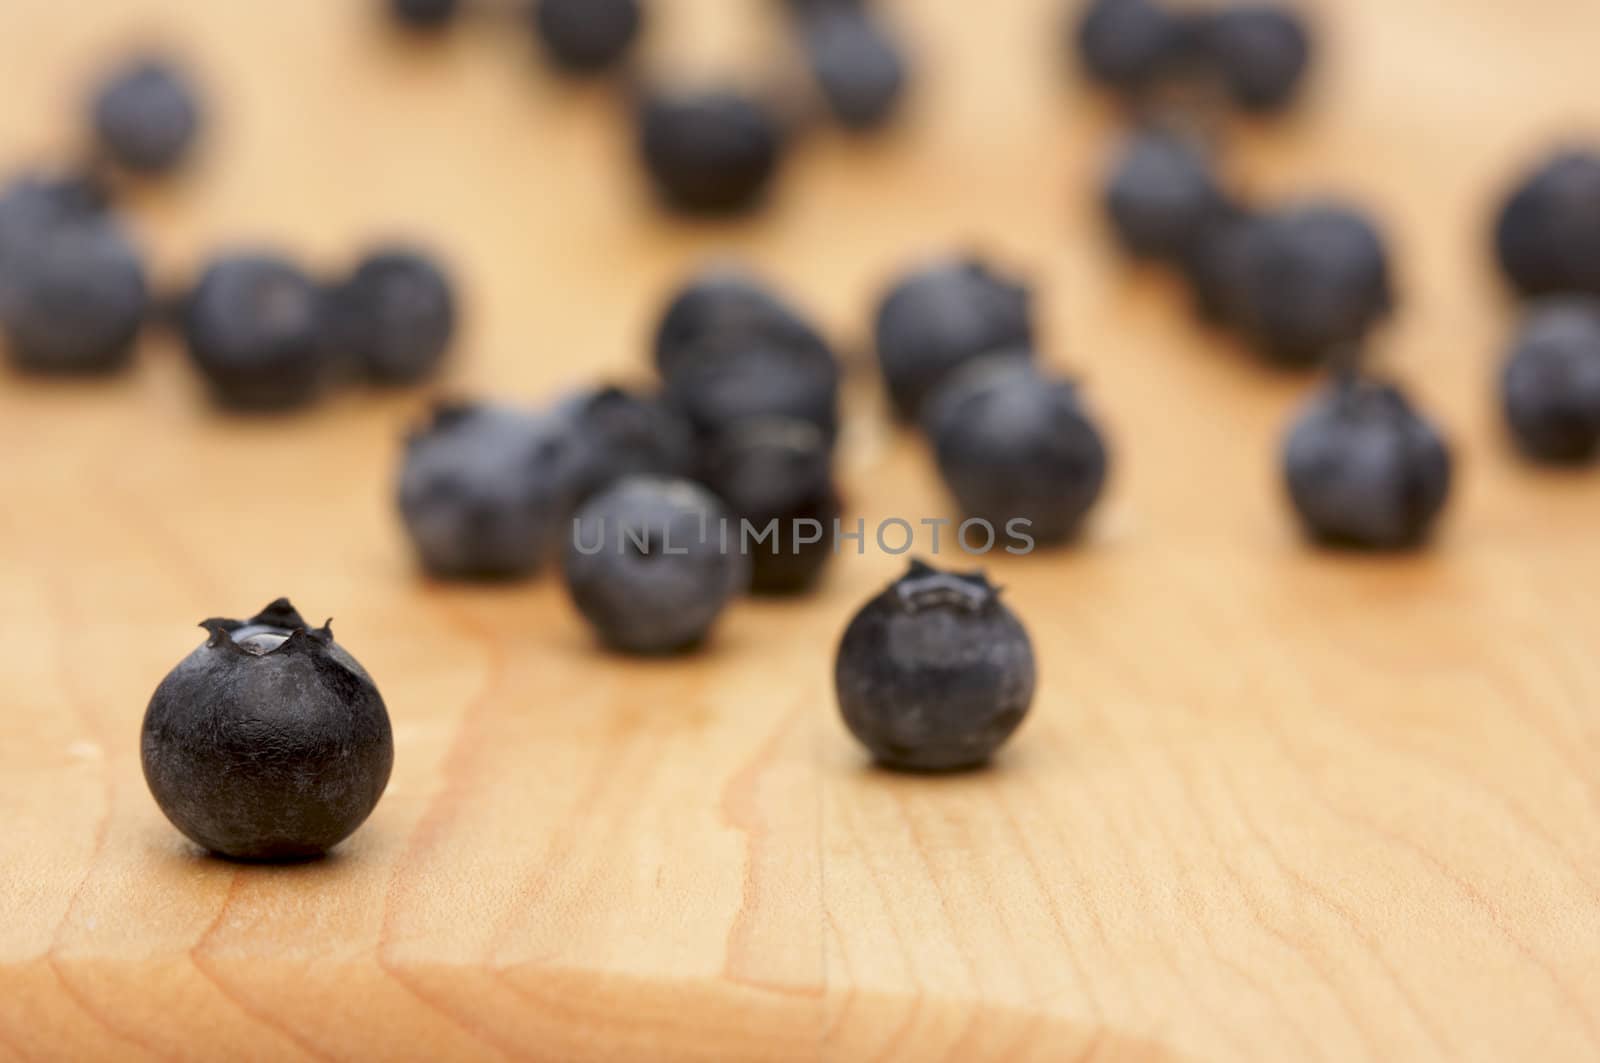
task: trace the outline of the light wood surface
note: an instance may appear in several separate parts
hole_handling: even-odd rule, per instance
[[[503,590],[430,585],[415,574],[389,498],[398,435],[423,399],[351,395],[289,420],[229,421],[208,411],[176,349],[151,340],[129,377],[103,384],[0,381],[0,1060],[413,1059],[653,1060],[1594,1059],[1600,1050],[1600,473],[1535,474],[1507,455],[1488,395],[1512,314],[1484,254],[1487,209],[1513,171],[1562,132],[1600,133],[1600,8],[1589,1],[1329,0],[1315,91],[1287,125],[1228,130],[1230,170],[1264,196],[1336,191],[1371,205],[1391,227],[1405,300],[1383,354],[1456,438],[1463,477],[1437,549],[1398,561],[1318,556],[1298,542],[1277,493],[1275,440],[1308,381],[1267,373],[1191,323],[1171,281],[1123,266],[1103,234],[1091,196],[1119,118],[1060,72],[1055,0],[904,0],[892,6],[924,75],[902,131],[875,143],[821,134],[798,149],[769,213],[749,224],[685,225],[657,215],[642,191],[612,96],[555,82],[515,36],[470,28],[434,48],[397,42],[358,0],[7,0],[0,12],[0,161],[7,167],[70,150],[81,84],[118,47],[157,38],[194,57],[214,95],[214,133],[200,168],[176,187],[137,195],[136,222],[164,277],[177,278],[218,243],[270,241],[334,270],[369,237],[396,231],[433,240],[457,265],[472,313],[452,388],[533,399],[603,374],[637,373],[658,300],[689,264],[724,250],[750,258],[856,348],[881,281],[918,253],[972,243],[1036,280],[1051,358],[1082,373],[1117,445],[1114,488],[1080,549],[991,564],[1041,649],[1041,687],[1031,720],[992,771],[950,779],[897,778],[870,770],[838,722],[831,692],[832,645],[852,610],[904,564],[876,550],[839,560],[820,595],[802,605],[737,604],[703,657],[637,664],[601,655],[551,580]],[[235,866],[197,855],[160,816],[139,775],[136,730],[149,693],[213,614],[245,614],[281,594],[323,617],[380,682],[397,728],[394,782],[371,821],[328,861],[283,869]],[[945,515],[925,454],[881,423],[869,383],[858,390],[843,448],[853,516]],[[757,19],[759,3],[662,0],[662,19]],[[705,42],[682,25],[655,48],[669,57]]]

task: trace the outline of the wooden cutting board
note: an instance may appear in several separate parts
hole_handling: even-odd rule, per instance
[[[654,313],[675,278],[705,255],[732,252],[762,267],[856,351],[880,284],[917,254],[970,244],[1035,281],[1050,359],[1081,374],[1117,445],[1115,486],[1080,548],[989,565],[1037,640],[1043,676],[1033,717],[992,771],[938,780],[871,771],[838,722],[829,682],[834,641],[853,610],[904,565],[875,548],[839,559],[820,595],[797,605],[739,603],[703,656],[671,663],[618,661],[597,651],[552,579],[500,590],[432,585],[415,574],[391,504],[397,438],[423,397],[346,395],[305,416],[239,422],[209,412],[176,348],[152,338],[129,376],[102,384],[0,379],[0,1060],[421,1059],[650,1060],[1595,1059],[1600,1044],[1600,473],[1534,473],[1507,454],[1490,387],[1512,312],[1485,256],[1488,211],[1512,173],[1559,134],[1600,131],[1600,8],[1588,1],[1343,0],[1323,5],[1325,56],[1305,108],[1283,125],[1225,127],[1230,171],[1259,195],[1348,194],[1382,214],[1396,248],[1405,305],[1379,350],[1457,440],[1463,476],[1437,549],[1398,560],[1319,556],[1298,542],[1277,492],[1275,442],[1308,381],[1267,372],[1191,321],[1175,284],[1118,259],[1092,199],[1119,116],[1061,73],[1055,1],[904,0],[893,6],[924,75],[903,129],[881,142],[821,134],[798,148],[768,213],[754,222],[691,226],[658,215],[641,190],[616,98],[552,80],[518,36],[478,27],[431,46],[396,41],[358,0],[7,2],[0,12],[0,160],[8,168],[70,150],[80,86],[118,47],[157,38],[193,57],[212,90],[214,126],[201,166],[175,187],[136,193],[132,212],[163,278],[178,279],[218,244],[269,242],[335,271],[370,237],[411,233],[449,253],[472,310],[451,389],[533,400],[602,375],[641,374]],[[213,614],[247,614],[282,593],[334,627],[386,694],[399,747],[391,790],[368,824],[325,862],[279,869],[235,866],[197,854],[162,819],[140,778],[136,732],[149,693]],[[842,460],[854,517],[947,515],[925,452],[883,422],[869,373],[856,373]],[[663,62],[749,64],[760,4],[657,2]]]

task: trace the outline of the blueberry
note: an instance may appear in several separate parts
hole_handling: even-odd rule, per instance
[[[350,277],[333,291],[330,308],[330,329],[339,352],[352,358],[371,379],[382,384],[413,384],[435,374],[447,353],[457,325],[456,301],[451,282],[441,266],[423,251],[402,246],[379,249],[362,259]]]
[[[1253,256],[1262,214],[1243,204],[1225,199],[1198,224],[1179,257],[1179,265],[1192,293],[1195,308],[1201,319],[1221,327],[1248,328],[1253,318]]]
[[[421,563],[430,573],[444,578],[500,579],[527,576],[560,548],[564,521],[574,498],[578,459],[566,421],[504,406],[476,403],[441,403],[430,421],[408,438],[398,489],[399,508]]]
[[[1091,0],[1072,21],[1073,40],[1082,66],[1092,80],[1130,95],[1145,92],[1175,71],[1186,57],[1189,41],[1185,20],[1155,0]]]
[[[776,172],[785,140],[779,121],[768,107],[751,97],[729,90],[649,93],[643,101],[638,114],[639,151],[646,168],[664,202],[685,212],[710,214],[739,212],[754,207],[764,196]]]
[[[951,375],[925,405],[925,427],[933,444],[942,476],[966,516],[986,521],[999,537],[1013,520],[1028,520],[1027,534],[1041,543],[1058,543],[1074,535],[1099,497],[1107,480],[1108,452],[1097,426],[1082,406],[1075,383],[1046,376],[1027,352],[986,356]]]
[[[439,29],[452,22],[461,7],[460,0],[385,0],[389,16],[398,24],[409,29],[425,31]]]
[[[11,359],[22,368],[45,372],[106,372],[126,366],[149,305],[145,271],[138,253],[112,215],[96,213],[50,224],[9,243],[0,277],[0,318]]]
[[[813,423],[831,442],[838,427],[839,368],[830,354],[815,349],[753,344],[747,347],[711,347],[684,365],[665,381],[667,397],[684,414],[702,442],[710,442],[744,420],[779,415],[797,418]]]
[[[1387,251],[1378,229],[1360,212],[1337,204],[1317,203],[1276,211],[1251,228],[1249,317],[1256,340],[1271,359],[1286,366],[1307,366],[1326,361],[1342,349],[1359,343],[1392,308],[1393,297]]]
[[[615,66],[623,59],[639,35],[642,19],[640,0],[536,0],[532,10],[534,29],[547,54],[560,68],[577,73],[592,73]]]
[[[575,517],[565,557],[566,582],[573,601],[604,643],[615,649],[635,654],[660,654],[684,651],[702,642],[729,600],[748,582],[748,567],[733,538],[739,531],[720,502],[703,488],[683,480],[637,477],[621,481],[583,506]],[[722,547],[722,528],[728,528],[728,549]]]
[[[394,754],[391,726],[383,699],[362,666],[334,640],[329,626],[311,629],[285,598],[277,600],[249,621],[213,619],[202,622],[210,639],[178,664],[158,686],[144,716],[141,747],[144,776],[162,812],[186,837],[214,853],[241,860],[294,860],[320,855],[352,834],[373,811],[389,780]]]
[[[222,254],[207,266],[182,306],[182,327],[189,355],[206,380],[215,399],[225,407],[248,410],[286,409],[307,403],[320,392],[329,374],[330,360],[323,292],[300,268],[272,254],[246,251]]]
[[[759,280],[736,265],[719,265],[700,272],[674,294],[662,315],[654,340],[655,363],[664,377],[670,378],[710,350],[759,346],[814,350],[829,354],[828,345],[814,327]]]
[[[836,691],[845,724],[881,766],[908,771],[950,771],[980,766],[1016,731],[1029,709],[1034,694],[1036,670],[1032,646],[1025,629],[981,573],[963,574],[940,571],[914,560],[905,575],[867,603],[852,619],[841,640],[835,666]]]
[[[1223,209],[1224,198],[1206,157],[1185,139],[1168,131],[1152,130],[1135,135],[1125,147],[1106,184],[1105,199],[1106,211],[1124,248],[1137,257],[1157,259],[1180,259],[1211,217]]]
[[[1506,421],[1517,444],[1530,458],[1547,463],[1572,463],[1591,460],[1600,449],[1600,300],[1592,297],[1566,297],[1535,307],[1525,320],[1501,376],[1501,398]]]
[[[999,274],[972,257],[931,262],[901,278],[880,302],[874,326],[878,356],[894,410],[903,419],[915,418],[926,396],[947,374],[969,360],[997,350],[1031,348],[1033,336],[1030,293],[1025,286]]]
[[[1268,112],[1282,109],[1291,102],[1302,82],[1311,56],[1311,37],[1303,18],[1288,6],[1241,4],[1217,12],[1206,22],[1202,37],[1202,47],[1233,101],[1245,110]]]
[[[1285,475],[1290,499],[1310,537],[1327,544],[1369,549],[1399,549],[1421,545],[1447,500],[1452,474],[1452,457],[1441,434],[1415,411],[1396,386],[1368,378],[1346,377],[1312,400],[1296,420],[1288,436],[1284,454]]]
[[[892,115],[903,94],[906,78],[906,63],[899,49],[879,20],[863,7],[848,3],[816,4],[801,13],[800,31],[810,69],[824,99],[835,118],[848,129],[865,130],[883,125]]]
[[[1512,192],[1499,213],[1494,234],[1500,265],[1514,286],[1527,296],[1568,292],[1600,295],[1600,151],[1569,149],[1559,152],[1526,177]]]
[[[112,73],[98,89],[91,106],[92,123],[100,147],[106,157],[129,171],[150,175],[164,174],[176,168],[189,155],[202,121],[197,95],[182,70],[166,59],[152,56],[135,59]]]
[[[94,220],[106,212],[107,202],[104,188],[88,175],[73,173],[30,172],[11,179],[0,192],[0,286],[20,266],[36,255],[35,246],[49,239],[61,225]]]
[[[558,405],[556,414],[568,423],[576,449],[574,483],[575,501],[582,502],[621,479],[634,475],[677,477],[691,475],[695,465],[695,440],[690,426],[680,413],[661,397],[605,385],[573,395]]]
[[[750,533],[740,545],[749,558],[751,591],[763,594],[791,594],[810,589],[833,554],[835,522],[840,517],[840,501],[832,479],[830,443],[816,426],[804,421],[777,417],[745,421],[719,440],[707,462],[706,483]]]

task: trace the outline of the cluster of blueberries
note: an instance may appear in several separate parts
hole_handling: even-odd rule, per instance
[[[27,171],[0,188],[0,324],[9,358],[21,369],[42,374],[105,374],[127,367],[140,332],[149,323],[177,328],[195,365],[222,406],[238,409],[281,409],[305,404],[333,382],[357,377],[385,385],[413,384],[433,375],[449,347],[456,316],[454,292],[445,273],[426,253],[403,246],[383,246],[362,257],[349,271],[324,284],[278,254],[232,250],[213,257],[187,291],[167,297],[153,294],[142,256],[113,205],[119,185],[173,174],[192,153],[204,116],[194,87],[178,66],[166,58],[145,56],[114,70],[91,98],[93,142],[85,164],[60,173]]]
[[[565,74],[588,77],[611,73],[625,75],[631,96],[639,156],[661,200],[666,206],[689,214],[725,214],[746,211],[762,202],[800,122],[789,102],[774,90],[763,94],[732,86],[692,87],[649,84],[630,61],[647,23],[641,0],[532,0],[516,7],[550,62]],[[780,0],[823,106],[832,120],[848,130],[865,131],[883,126],[895,113],[907,80],[907,64],[902,50],[867,0]],[[438,33],[472,9],[468,0],[384,0],[398,24],[420,33]]]
[[[1288,494],[1309,535],[1323,543],[1372,549],[1404,548],[1423,542],[1448,497],[1451,455],[1442,435],[1416,411],[1398,387],[1363,368],[1362,350],[1369,334],[1394,308],[1389,255],[1379,227],[1358,208],[1323,199],[1263,207],[1224,185],[1206,147],[1191,132],[1198,124],[1195,109],[1211,106],[1219,93],[1194,90],[1221,85],[1223,99],[1249,112],[1275,112],[1291,104],[1305,76],[1311,51],[1309,29],[1290,8],[1252,5],[1168,11],[1150,0],[1096,0],[1080,15],[1075,36],[1082,65],[1091,78],[1157,116],[1129,138],[1106,179],[1102,197],[1106,214],[1121,246],[1134,258],[1169,265],[1186,281],[1201,320],[1237,333],[1270,364],[1289,369],[1331,367],[1336,371],[1332,388],[1313,399],[1290,430],[1283,457]]]

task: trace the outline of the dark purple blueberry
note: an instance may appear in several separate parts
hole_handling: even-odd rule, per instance
[[[1194,306],[1202,319],[1214,325],[1247,329],[1253,320],[1254,286],[1252,259],[1257,237],[1254,229],[1262,223],[1262,214],[1247,206],[1225,200],[1219,209],[1212,211],[1198,226],[1179,257],[1179,264],[1193,297]]]
[[[423,568],[438,577],[460,579],[506,579],[527,576],[559,551],[576,490],[578,452],[565,419],[482,402],[439,404],[430,422],[408,437],[398,488],[399,510]]]
[[[1600,449],[1600,300],[1592,297],[1567,297],[1536,306],[1524,320],[1500,379],[1502,408],[1509,428],[1520,449],[1533,460],[1553,464],[1591,461]]]
[[[567,587],[576,606],[605,644],[619,651],[637,654],[664,654],[688,650],[703,641],[731,598],[748,583],[748,567],[735,542],[739,529],[720,502],[703,488],[687,481],[636,476],[619,482],[584,505],[573,520],[564,565]],[[722,536],[730,536],[725,549]]]
[[[835,666],[836,691],[845,724],[881,766],[903,771],[938,772],[972,768],[985,763],[1018,728],[1031,706],[1036,680],[1035,660],[1028,633],[981,573],[963,574],[940,571],[914,560],[906,574],[869,602],[852,619],[841,640]]]
[[[1600,295],[1600,152],[1588,149],[1563,149],[1523,179],[1504,204],[1496,222],[1495,243],[1501,266],[1513,285],[1524,295],[1583,293]]]
[[[115,218],[106,213],[91,213],[45,224],[23,223],[7,246],[0,275],[0,322],[12,362],[30,371],[55,373],[108,372],[124,367],[130,359],[150,302],[142,259]]]
[[[152,56],[136,58],[112,73],[100,86],[91,104],[92,123],[102,154],[118,165],[137,174],[158,175],[173,171],[189,155],[201,125],[201,110],[196,92],[183,71],[168,59]]]
[[[812,588],[833,553],[835,524],[842,508],[833,480],[830,442],[814,424],[789,418],[765,418],[743,422],[718,440],[706,464],[705,482],[741,523],[740,547],[750,560],[750,590],[762,594],[794,594]]]
[[[461,7],[460,0],[383,0],[390,16],[397,24],[412,30],[428,31],[440,29],[452,22]]]
[[[1124,248],[1136,257],[1173,260],[1182,256],[1210,219],[1224,209],[1224,199],[1207,157],[1186,139],[1174,133],[1154,129],[1136,135],[1126,144],[1107,182],[1105,192],[1105,209]]]
[[[771,109],[754,98],[729,90],[650,93],[642,102],[638,114],[639,148],[642,160],[662,200],[670,206],[691,213],[720,214],[739,212],[752,208],[762,200],[776,172],[784,143],[783,129]]]
[[[547,55],[559,68],[576,73],[593,73],[614,67],[622,61],[638,37],[643,20],[640,0],[535,0],[532,15],[535,32]]]
[[[942,476],[965,516],[986,521],[997,541],[1012,528],[1044,544],[1060,543],[1076,534],[1101,494],[1107,479],[1109,456],[1101,434],[1081,402],[1075,382],[1046,376],[1027,352],[986,356],[951,375],[925,404],[925,428],[933,444]]]
[[[1187,57],[1189,38],[1186,20],[1156,0],[1093,0],[1075,10],[1071,27],[1079,62],[1092,80],[1118,91],[1130,94],[1141,94],[1174,73]]]
[[[413,248],[389,247],[370,253],[332,294],[330,324],[332,339],[340,354],[351,358],[372,381],[389,385],[415,384],[435,374],[448,352],[457,322],[456,300],[449,277],[432,256]]]
[[[831,441],[837,432],[840,373],[836,361],[825,351],[768,344],[756,344],[746,347],[711,346],[684,364],[665,382],[667,398],[687,419],[700,439],[709,443],[744,420],[773,416],[792,417],[811,422]]]
[[[905,58],[880,20],[863,6],[845,3],[817,4],[801,12],[799,30],[812,75],[834,117],[848,129],[863,130],[879,127],[889,120],[902,96],[907,76]]]
[[[1290,499],[1310,537],[1328,545],[1378,550],[1406,549],[1423,544],[1446,502],[1452,478],[1452,458],[1446,442],[1433,425],[1418,414],[1398,388],[1376,379],[1345,377],[1314,398],[1297,417],[1288,436],[1284,454],[1284,471]]]
[[[323,293],[307,274],[293,264],[270,253],[245,251],[222,254],[208,265],[182,305],[183,332],[190,357],[205,378],[215,399],[224,407],[241,410],[282,410],[304,405],[321,393],[331,366]]]
[[[880,302],[875,321],[876,349],[892,404],[901,419],[915,419],[926,396],[952,371],[973,358],[1000,350],[1032,348],[1031,294],[1023,284],[990,269],[985,263],[971,257],[930,262],[901,277]]]
[[[759,280],[738,266],[720,265],[701,271],[673,295],[661,317],[654,340],[654,360],[663,377],[669,378],[709,350],[769,346],[830,352],[827,344],[815,328]]]
[[[1341,350],[1360,343],[1394,305],[1387,250],[1377,227],[1361,212],[1335,203],[1316,203],[1274,212],[1250,229],[1250,324],[1257,343],[1272,361],[1297,368],[1326,362]]]
[[[1265,112],[1280,110],[1292,101],[1303,81],[1311,55],[1311,36],[1303,19],[1292,7],[1249,3],[1223,8],[1207,20],[1200,35],[1203,49],[1233,101],[1246,110]]]
[[[157,803],[173,825],[198,845],[225,857],[254,861],[303,859],[320,855],[352,834],[371,814],[389,781],[394,755],[391,727],[384,701],[364,668],[334,640],[329,625],[311,629],[285,598],[277,600],[249,621],[213,619],[202,622],[210,638],[168,673],[151,699],[143,721],[141,747],[144,776]]]
[[[575,500],[580,503],[621,479],[635,475],[682,477],[693,473],[696,457],[693,431],[684,417],[660,397],[612,385],[585,390],[562,401],[555,414],[569,425],[576,453]]]
[[[23,263],[36,252],[32,250],[42,241],[46,241],[59,226],[96,220],[107,211],[106,190],[90,176],[71,173],[29,172],[12,179],[0,191],[0,285],[4,284],[15,264]]]

